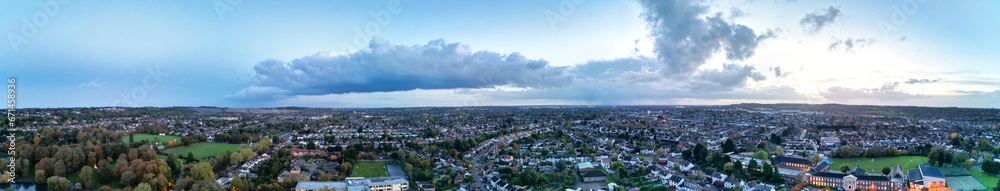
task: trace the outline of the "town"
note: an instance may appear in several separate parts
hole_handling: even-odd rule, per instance
[[[202,107],[21,109],[15,126],[1,133],[14,135],[17,143],[5,143],[4,164],[12,163],[16,172],[2,174],[4,182],[42,184],[53,190],[380,190],[728,190],[751,191],[792,190],[978,190],[997,189],[1000,116],[996,109],[784,104],[741,104],[722,106],[553,106],[359,109],[285,108],[250,109]]]

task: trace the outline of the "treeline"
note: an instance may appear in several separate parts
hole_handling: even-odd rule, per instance
[[[901,152],[896,148],[892,147],[884,149],[880,146],[872,146],[867,149],[863,149],[856,146],[848,145],[844,146],[830,153],[832,158],[851,158],[866,157],[870,158],[881,157],[891,157],[905,155],[909,155],[922,156],[926,153],[930,151],[929,149],[925,150],[926,147],[922,146],[916,147],[909,151]]]
[[[116,182],[126,190],[226,190],[215,181],[214,173],[226,170],[228,166],[236,165],[251,159],[257,155],[254,151],[269,152],[271,145],[255,146],[253,151],[249,148],[219,155],[199,163],[189,155],[186,166],[178,156],[168,155],[165,161],[160,161],[156,155],[162,152],[151,146],[149,140],[135,141],[133,136],[128,136],[127,140],[120,140],[124,134],[95,127],[89,127],[78,129],[65,129],[43,128],[36,132],[10,132],[2,129],[1,133],[14,133],[18,140],[15,151],[15,167],[18,177],[33,178],[38,184],[48,184],[51,190],[68,190],[70,186],[66,177],[79,176],[84,189],[117,190],[107,186]],[[203,141],[203,135],[182,137],[181,144]],[[2,178],[5,182],[11,175],[4,173]],[[9,145],[4,144],[3,148],[6,152]]]
[[[716,151],[709,151],[703,144],[699,143],[690,149],[686,149],[682,151],[682,158],[703,168],[717,171],[742,180],[754,179],[765,182],[774,183],[783,183],[784,180],[778,171],[777,167],[772,166],[768,163],[758,164],[757,160],[750,160],[745,169],[743,163],[738,160],[734,161],[728,156]],[[766,152],[760,152],[765,154],[765,156],[761,156],[763,161],[767,159]],[[679,166],[675,162],[674,169],[679,169]],[[695,176],[704,176],[704,174],[700,174]]]

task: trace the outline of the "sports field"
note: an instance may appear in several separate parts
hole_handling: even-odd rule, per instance
[[[215,156],[224,153],[228,150],[234,152],[245,147],[241,145],[234,144],[220,143],[208,142],[205,142],[176,149],[170,152],[170,153],[179,157],[187,157],[188,152],[193,153],[193,156],[198,160],[199,160]]]
[[[388,176],[386,167],[385,162],[377,161],[359,161],[354,165],[352,177],[364,177],[368,178],[381,177],[386,177]]]
[[[982,182],[982,183],[991,188],[996,187],[998,181],[999,183],[1000,181],[1000,177],[988,174],[982,171],[976,170],[970,170],[970,173]]]
[[[158,140],[162,142],[179,141],[181,137],[175,136],[164,135],[164,136],[159,135],[143,134],[134,134],[134,140],[135,142],[139,142],[143,140],[146,140],[150,142],[150,143],[154,142],[154,138],[158,138]],[[129,136],[123,136],[122,139],[123,141],[128,142],[129,140]]]
[[[957,191],[972,190],[983,190],[988,188],[980,183],[975,177],[971,176],[955,176],[953,177],[946,177],[946,182],[947,186],[953,190]]]
[[[832,163],[829,167],[830,170],[835,171],[839,171],[840,166],[845,164],[853,168],[858,165],[870,174],[881,174],[881,169],[884,167],[891,167],[897,164],[901,165],[904,174],[908,170],[916,167],[918,163],[923,163],[927,162],[927,157],[921,156],[900,156],[896,157],[865,158],[836,158],[832,159]]]

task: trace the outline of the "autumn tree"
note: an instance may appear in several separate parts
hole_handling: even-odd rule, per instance
[[[79,176],[84,185],[87,189],[93,188],[94,184],[92,177],[93,173],[93,168],[89,166],[84,166],[80,169]]]
[[[259,153],[266,153],[271,151],[271,148],[272,144],[271,140],[266,139],[262,139],[254,144],[252,147],[253,151],[255,151]]]
[[[137,181],[138,177],[137,176],[134,172],[130,171],[127,171],[123,173],[122,172],[120,180],[121,184],[125,185],[126,186],[131,186],[138,182]]]
[[[108,161],[102,159],[98,164],[98,180],[102,183],[106,183],[104,184],[111,182],[114,178],[114,176],[115,172],[114,172],[112,167]]]
[[[54,176],[47,179],[47,183],[49,190],[56,191],[67,191],[72,190],[70,186],[71,182],[65,178],[63,177],[58,176]]]
[[[195,179],[196,180],[214,180],[214,172],[212,168],[212,165],[206,162],[199,162],[192,167],[190,171],[191,171],[191,177]]]
[[[152,189],[150,185],[146,183],[140,183],[132,190],[135,191],[152,191]]]
[[[36,182],[39,183],[45,183],[47,179],[46,175],[44,170],[36,170],[35,179]]]

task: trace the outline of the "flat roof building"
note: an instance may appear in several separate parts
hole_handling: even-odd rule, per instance
[[[346,191],[398,191],[409,190],[408,181],[400,175],[395,177],[387,177],[371,178],[355,177],[347,178],[343,181],[299,181],[295,188],[296,191],[318,191],[323,190]]]

